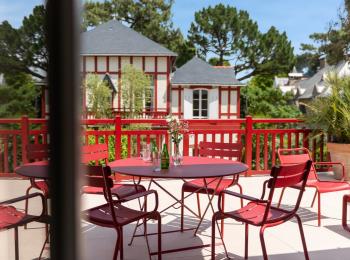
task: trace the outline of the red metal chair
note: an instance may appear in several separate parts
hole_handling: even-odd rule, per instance
[[[46,207],[46,199],[43,194],[37,193],[32,193],[34,194],[27,195],[9,200],[0,202],[0,230],[14,229],[15,241],[15,260],[19,260],[19,246],[18,231],[18,227],[23,226],[29,223],[34,222],[42,222],[41,220],[47,212]],[[26,212],[21,211],[10,205],[22,201],[26,201],[35,197],[40,197],[42,201],[42,211],[40,215],[31,215]]]
[[[212,220],[212,259],[215,259],[215,227],[216,221],[227,218],[231,218],[237,221],[245,223],[245,259],[248,259],[248,225],[260,226],[260,238],[263,254],[263,258],[266,260],[268,259],[264,237],[264,232],[266,228],[279,225],[295,217],[297,220],[302,241],[305,259],[309,259],[308,253],[301,220],[297,213],[311,167],[312,163],[310,160],[301,164],[290,165],[286,166],[273,167],[270,174],[271,178],[264,182],[262,195],[260,199],[225,190],[220,193],[218,203],[219,211],[214,214]],[[298,194],[294,208],[291,210],[287,210],[275,207],[270,204],[272,204],[275,188],[280,188],[289,187],[298,183],[300,183],[301,187]],[[240,209],[234,211],[226,212],[221,208],[221,200],[225,194],[251,201],[248,204]],[[267,200],[264,200],[266,189],[266,184],[270,191]]]
[[[199,194],[207,194],[207,190],[210,195],[214,194],[218,196],[221,191],[233,186],[237,185],[241,194],[242,194],[242,186],[238,183],[239,175],[236,175],[231,178],[227,178],[223,179],[217,188],[218,181],[213,178],[207,178],[206,181],[208,188],[205,188],[205,184],[203,179],[197,179],[184,183],[182,187],[182,192],[181,219],[181,230],[183,230],[184,222],[184,207],[183,205],[185,197],[184,194],[185,192],[196,193],[197,197],[197,203],[199,216],[201,216],[200,201]],[[199,147],[199,156],[206,157],[214,157],[227,158],[231,159],[235,158],[236,161],[241,161],[243,146],[241,143],[226,143],[204,142],[200,142]],[[222,220],[221,225],[221,230],[223,235],[223,230],[224,224]],[[225,203],[223,198],[222,203],[222,208],[224,208]],[[241,207],[243,207],[243,201],[241,198]]]
[[[346,190],[350,190],[350,184],[344,180],[345,174],[345,170],[344,165],[340,162],[313,162],[309,176],[305,187],[315,188],[316,191],[312,202],[311,207],[313,207],[317,194],[318,200],[318,226],[322,225],[321,224],[321,194],[324,193],[334,192]],[[305,162],[312,159],[309,150],[305,148],[295,148],[293,149],[278,149],[278,155],[281,165],[288,165]],[[341,181],[329,180],[319,180],[316,170],[316,165],[327,166],[339,165],[343,171],[343,177]],[[285,190],[285,187],[282,191],[278,204],[279,207]],[[300,183],[291,188],[300,188]]]
[[[85,165],[94,161],[96,165],[101,164],[108,165],[108,148],[107,144],[97,144],[93,145],[88,145],[82,146],[82,161]],[[140,192],[146,191],[146,188],[138,183],[130,184],[125,184],[115,183],[111,191],[113,195],[119,199],[136,194]],[[92,194],[103,194],[103,189],[100,187],[96,187],[84,186],[83,189],[83,193]]]
[[[350,228],[347,224],[347,204],[350,203],[350,195],[344,195],[343,197],[343,201],[342,218],[342,224],[344,229],[350,232]]]
[[[96,225],[104,227],[114,228],[117,233],[117,239],[113,259],[116,260],[119,252],[120,259],[124,259],[123,246],[123,226],[142,219],[153,219],[158,221],[158,259],[161,259],[161,214],[157,211],[158,205],[158,195],[156,191],[151,190],[132,195],[119,200],[113,200],[112,197],[111,189],[114,185],[111,176],[111,170],[109,166],[104,167],[100,166],[87,166],[86,170],[88,186],[104,189],[106,201],[108,203],[84,211],[83,214],[88,221]],[[153,193],[155,200],[155,205],[153,211],[141,211],[128,208],[122,205],[121,203],[141,198],[147,199],[145,198]],[[148,244],[147,235],[146,237],[147,246]],[[104,177],[98,177],[102,175]]]
[[[26,147],[27,154],[27,158],[29,162],[48,160],[49,158],[49,145],[47,144],[28,144]],[[26,195],[29,195],[30,190],[32,189],[36,189],[42,192],[45,198],[45,202],[46,204],[45,209],[48,210],[47,203],[48,198],[49,200],[50,193],[49,195],[49,190],[48,183],[44,180],[37,180],[34,178],[30,178],[30,185],[27,189],[26,191]],[[28,200],[26,200],[25,203],[25,213],[29,212],[28,211]],[[48,224],[46,224],[46,231],[48,234]],[[45,215],[48,215],[48,212],[45,212]],[[25,228],[27,228],[27,225],[25,225]]]

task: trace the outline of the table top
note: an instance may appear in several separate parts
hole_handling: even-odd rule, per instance
[[[36,162],[28,163],[21,165],[14,170],[15,172],[16,173],[22,176],[32,178],[45,179],[49,179],[48,166],[48,161],[38,161]]]
[[[181,166],[170,165],[169,169],[156,172],[151,162],[146,162],[139,158],[130,158],[114,161],[108,164],[112,170],[112,171],[127,175],[138,177],[163,178],[176,179],[188,179],[221,177],[230,176],[246,172],[248,170],[248,166],[240,162],[236,162],[231,160],[202,157],[191,157],[185,156]]]

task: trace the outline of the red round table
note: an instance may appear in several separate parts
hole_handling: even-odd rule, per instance
[[[27,163],[19,166],[13,171],[18,174],[25,177],[31,178],[48,180],[50,178],[48,168],[48,161],[36,161],[38,162]]]
[[[248,166],[240,162],[237,162],[230,160],[202,157],[191,157],[185,156],[183,159],[183,164],[179,166],[170,165],[169,169],[166,170],[154,171],[154,167],[151,162],[146,162],[139,158],[130,158],[114,161],[108,164],[114,172],[138,178],[148,178],[150,181],[148,187],[149,190],[152,183],[161,189],[176,201],[176,202],[159,212],[163,212],[177,204],[181,204],[191,212],[191,213],[200,218],[199,224],[195,230],[194,234],[196,234],[206,213],[210,206],[214,212],[212,201],[221,182],[224,177],[231,176],[243,173],[248,170]],[[160,183],[155,180],[160,179],[179,179],[183,180],[188,179],[198,179],[202,178],[205,184],[205,188],[207,191],[209,202],[202,216],[199,216],[188,207],[180,200],[173,195],[169,189],[164,188]],[[193,249],[210,246],[209,244],[199,246],[180,248],[162,251],[162,254]],[[216,180],[218,180],[214,193],[210,196],[207,186]],[[132,239],[134,238],[138,224],[136,225]],[[166,233],[176,232],[176,231],[161,232]],[[154,252],[150,255],[154,255],[158,252]],[[188,230],[192,230],[195,228],[190,228]],[[139,237],[143,235],[135,235]],[[182,232],[185,229],[181,229]]]
[[[201,157],[191,157],[185,156],[183,159],[183,165],[179,166],[170,165],[169,169],[156,172],[151,162],[146,162],[139,158],[130,158],[114,161],[108,164],[113,171],[126,175],[137,177],[157,178],[180,179],[212,178],[217,178],[234,175],[246,172],[248,170],[248,166],[240,162],[222,159]]]

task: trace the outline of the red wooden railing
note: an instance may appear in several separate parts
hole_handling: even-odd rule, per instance
[[[323,161],[324,157],[324,136],[314,139],[308,138],[313,134],[310,130],[303,127],[303,121],[296,119],[254,119],[248,116],[244,119],[196,120],[189,120],[189,132],[185,133],[181,146],[184,155],[197,156],[200,141],[210,141],[230,143],[235,142],[244,142],[244,160],[250,168],[249,174],[265,174],[277,161],[276,152],[278,148],[307,147],[313,152],[314,160]],[[82,143],[107,143],[109,148],[109,161],[132,156],[139,156],[142,144],[148,143],[154,139],[159,148],[162,142],[167,142],[170,146],[166,120],[162,119],[124,119],[118,116],[113,119],[90,119],[82,120]],[[13,176],[13,169],[20,164],[27,162],[25,145],[29,143],[47,143],[49,139],[47,129],[47,119],[31,119],[26,116],[19,119],[0,119],[0,176]]]

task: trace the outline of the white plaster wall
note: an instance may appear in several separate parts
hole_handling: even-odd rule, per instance
[[[167,72],[167,58],[165,57],[158,57],[157,60],[157,68],[158,72]]]
[[[155,70],[155,57],[145,57],[145,72],[154,72]]]
[[[183,97],[184,101],[183,107],[184,111],[184,119],[192,119],[193,117],[193,93],[192,89],[186,88],[184,88],[184,93]]]
[[[218,105],[219,107],[218,97],[219,93],[218,88],[213,88],[208,91],[208,100],[209,104],[208,119],[218,119]]]
[[[95,66],[94,57],[87,56],[86,59],[86,72],[95,72]]]
[[[221,91],[221,113],[227,113],[228,111],[228,91]]]
[[[167,80],[166,75],[158,75],[157,84],[157,108],[160,109],[166,109],[167,91]]]
[[[109,57],[109,68],[110,72],[117,72],[119,67],[118,62],[118,57],[111,56],[113,57]]]
[[[138,69],[140,70],[144,69],[142,67],[142,57],[133,57],[133,66]]]
[[[172,113],[176,113],[180,112],[178,110],[178,97],[179,99],[178,91],[176,90],[172,90],[171,99],[171,111]]]
[[[121,67],[122,69],[125,65],[130,64],[130,57],[121,57]]]
[[[230,101],[230,113],[237,113],[237,91],[235,90],[233,91],[231,91],[230,96],[231,94]]]
[[[97,71],[99,72],[103,72],[107,71],[107,65],[106,67],[107,58],[104,56],[99,56],[101,57],[97,57]]]
[[[83,57],[80,57],[80,71],[83,72],[84,70],[84,68]]]

